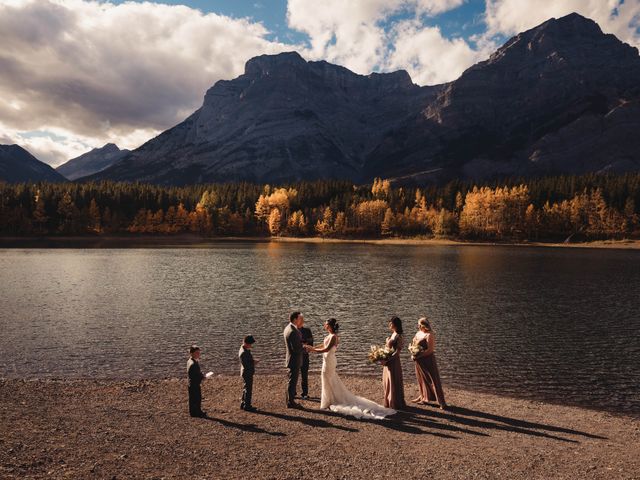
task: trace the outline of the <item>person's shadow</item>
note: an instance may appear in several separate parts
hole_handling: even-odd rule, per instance
[[[578,430],[561,427],[507,417],[462,407],[451,406],[447,411],[441,413],[448,413],[470,417],[475,417],[498,422],[520,428],[544,430],[551,432],[569,434],[594,439],[608,439],[606,437]]]
[[[259,427],[253,424],[242,424],[233,422],[219,418],[208,416],[204,418],[210,421],[219,423],[226,427],[235,428],[245,432],[264,434],[277,437],[285,437],[287,434],[280,432],[272,432]]]
[[[507,417],[461,407],[450,406],[446,411],[432,410],[414,407],[408,407],[400,414],[426,418],[433,420],[445,420],[451,423],[488,430],[507,431],[531,436],[542,437],[565,442],[580,443],[576,440],[555,435],[550,433],[560,433],[596,439],[607,439],[604,437],[576,430]]]
[[[326,428],[333,428],[349,432],[358,432],[358,429],[343,426],[330,423],[325,420],[313,418],[308,418],[301,416],[296,416],[288,414],[284,414],[260,410],[255,413],[257,414],[277,418],[288,421],[295,421],[311,427]],[[316,411],[313,410],[305,409],[303,411],[312,413]]]

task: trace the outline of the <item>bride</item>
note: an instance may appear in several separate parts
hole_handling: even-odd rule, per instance
[[[336,320],[332,318],[325,322],[324,327],[328,334],[325,338],[322,347],[306,347],[308,352],[323,353],[323,361],[321,379],[322,383],[321,404],[321,409],[329,409],[334,412],[359,418],[383,419],[397,412],[392,409],[386,408],[370,400],[352,394],[343,384],[336,371],[336,350],[339,344],[338,330],[339,326]]]

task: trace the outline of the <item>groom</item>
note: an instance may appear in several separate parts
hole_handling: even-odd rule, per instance
[[[302,365],[304,348],[302,341],[302,335],[299,329],[301,325],[302,316],[300,312],[293,312],[290,316],[289,323],[285,328],[283,333],[286,347],[286,366],[288,370],[288,384],[286,398],[287,408],[297,408],[300,406],[294,402],[301,365]]]

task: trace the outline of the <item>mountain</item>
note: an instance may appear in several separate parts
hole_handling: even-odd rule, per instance
[[[498,176],[640,170],[640,116],[640,58],[638,50],[601,31],[596,23],[575,13],[559,19],[552,19],[511,39],[486,61],[469,68],[455,81],[442,85],[422,87],[414,85],[406,71],[363,76],[324,61],[307,62],[296,53],[260,56],[247,61],[244,74],[231,81],[219,81],[206,93],[202,107],[181,123],[126,155],[122,160],[89,178],[140,181],[167,184],[238,180],[265,182],[323,178],[347,178],[361,183],[377,176],[421,181],[440,181],[455,178],[477,179]]]
[[[56,171],[68,179],[73,180],[99,172],[112,165],[128,154],[129,150],[123,149],[119,149],[115,144],[109,143],[100,148],[96,148],[57,167]]]
[[[511,39],[488,59],[466,70],[458,80],[443,86],[436,100],[427,105],[419,116],[393,135],[367,160],[367,176],[412,174],[419,170],[440,169],[437,174],[444,178],[460,177],[473,179],[503,175],[525,175],[640,170],[640,139],[632,133],[640,128],[640,57],[637,49],[621,42],[614,35],[604,35],[596,23],[577,14],[572,14],[557,20],[552,19]]]
[[[5,181],[11,183],[48,181],[49,182],[63,182],[67,180],[64,177],[56,172],[52,167],[38,160],[26,150],[17,145],[0,145],[0,181]]]

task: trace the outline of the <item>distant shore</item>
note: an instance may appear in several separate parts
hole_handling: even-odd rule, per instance
[[[140,248],[201,247],[213,244],[228,243],[289,243],[389,245],[434,246],[506,246],[529,247],[564,248],[630,249],[640,249],[640,239],[604,240],[571,243],[553,242],[524,242],[468,241],[456,239],[436,238],[395,238],[373,239],[348,239],[309,237],[216,237],[204,238],[198,235],[182,234],[178,235],[110,235],[55,237],[0,237],[0,248]]]
[[[220,376],[203,384],[203,405],[211,419],[191,419],[186,409],[186,382],[182,379],[130,381],[80,380],[0,380],[0,478],[8,478],[314,478],[417,478],[544,479],[549,478],[634,479],[640,471],[640,419],[596,411],[446,388],[451,410],[443,412],[432,406],[413,406],[386,421],[361,421],[320,411],[317,397],[321,388],[317,376],[311,378],[311,401],[301,401],[302,411],[284,408],[284,376],[256,376],[255,380],[254,404],[261,410],[256,415],[238,410],[241,385],[238,377]],[[347,376],[342,379],[353,392],[380,402],[382,398],[380,378]],[[411,376],[407,375],[405,389],[408,400],[417,392]]]

